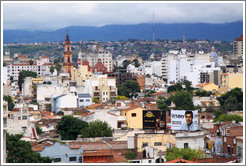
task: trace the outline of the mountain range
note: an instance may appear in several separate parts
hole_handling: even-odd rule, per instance
[[[71,26],[56,30],[52,31],[28,30],[3,30],[3,43],[21,43],[46,42],[65,41],[65,36],[68,32],[71,41],[87,41],[91,40],[100,41],[115,41],[132,39],[147,40],[153,40],[153,24],[144,23],[143,24],[131,25],[106,25],[101,27],[85,26]],[[155,39],[167,39],[171,40],[176,39],[182,39],[184,33],[186,39],[208,40],[215,41],[233,41],[243,33],[243,21],[238,21],[236,22],[219,24],[201,23],[179,23],[171,24],[155,23]]]

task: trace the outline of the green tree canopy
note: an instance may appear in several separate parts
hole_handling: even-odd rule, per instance
[[[62,66],[58,63],[55,64],[55,68],[57,71],[57,76],[59,72],[60,72],[62,68]]]
[[[36,78],[37,77],[37,73],[36,72],[28,71],[23,70],[23,72],[22,70],[19,74],[18,81],[18,85],[20,89],[21,92],[22,90],[22,84],[23,84],[26,77],[31,77]]]
[[[197,90],[195,93],[195,96],[198,96],[203,97],[212,95],[212,92],[210,91],[201,90]]]
[[[176,107],[175,108],[175,109],[180,110],[193,110],[194,108],[193,100],[192,95],[191,93],[181,90],[182,91],[176,91],[176,92],[173,98],[173,102],[174,102]]]
[[[182,90],[185,90],[189,92],[192,92],[194,88],[191,87],[191,85],[192,85],[190,81],[186,80],[183,80],[179,82],[174,85],[169,86],[167,90],[168,93]]]
[[[36,127],[37,134],[42,134],[43,132],[39,125],[34,126]]]
[[[221,109],[225,111],[242,110],[243,110],[243,91],[239,88],[235,88],[231,90],[216,99],[219,101]]]
[[[128,68],[126,67],[132,62],[128,60],[124,60],[122,63],[123,69],[124,69]]]
[[[165,98],[161,96],[159,96],[157,100],[158,108],[159,109],[163,110],[167,110],[170,111],[170,108],[168,106]]]
[[[73,116],[63,116],[60,122],[58,123],[57,128],[57,134],[58,132],[61,136],[62,140],[76,140],[82,129],[83,129],[88,126],[88,123],[80,119],[72,117]]]
[[[31,59],[30,61],[29,59],[29,64],[32,66],[34,63],[35,62]]]
[[[34,152],[31,148],[31,144],[28,142],[19,139],[23,138],[21,137],[23,136],[19,134],[15,135],[10,135],[7,133],[6,137],[7,155],[7,160],[6,158],[7,163],[51,163],[52,160],[48,157],[41,157],[39,153]]]
[[[113,130],[108,123],[104,121],[105,122],[98,120],[94,121],[93,121],[89,123],[87,127],[83,128],[81,132],[81,137],[85,138],[98,137],[110,137],[112,136],[112,132]]]
[[[125,96],[119,96],[118,94],[117,99],[118,100],[129,100],[129,98]]]
[[[222,122],[231,121],[239,122],[243,122],[243,116],[235,114],[220,114],[219,116],[214,118],[213,120],[214,122],[218,121]]]
[[[8,96],[4,95],[3,97],[3,101],[4,100],[8,102],[8,110],[12,111],[15,106],[14,102],[14,98],[13,98],[10,96]]]
[[[140,87],[137,81],[132,80],[128,80],[122,84],[117,85],[118,90],[118,94],[122,96],[125,96],[129,98],[135,97],[136,93],[139,92],[140,92]]]
[[[137,152],[130,151],[126,153],[126,159],[136,159],[137,157]]]
[[[140,64],[138,60],[139,59],[135,59],[131,62],[136,68],[140,66]]]
[[[165,157],[167,161],[169,161],[177,159],[183,159],[191,161],[194,161],[194,158],[202,158],[206,157],[206,154],[203,152],[199,150],[195,149],[186,148],[182,149],[184,148],[179,148],[173,147],[172,149],[167,151],[167,153]]]
[[[51,66],[49,71],[53,74],[55,69],[55,67],[53,66]]]

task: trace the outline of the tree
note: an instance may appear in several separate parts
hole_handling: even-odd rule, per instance
[[[177,91],[184,90],[190,92],[192,92],[194,88],[191,87],[191,85],[192,85],[190,81],[186,80],[182,80],[182,81],[175,84],[176,85],[169,86],[167,90],[168,92],[168,93]]]
[[[30,61],[29,59],[29,65],[31,65],[31,67],[34,63],[35,62],[31,59]]]
[[[53,66],[51,66],[49,72],[50,70],[51,74],[53,74],[55,69],[55,67]]]
[[[62,116],[64,115],[64,112],[60,111],[55,114]]]
[[[218,121],[222,122],[223,120],[223,122],[228,121],[235,121],[236,123],[239,122],[243,122],[243,116],[235,114],[221,114],[217,119],[216,116],[213,120],[214,122]]]
[[[166,99],[164,97],[160,96],[159,96],[157,100],[158,108],[159,109],[163,110],[167,110],[170,111],[170,109],[167,104],[166,101]]]
[[[31,144],[28,142],[21,140],[22,136],[21,134],[14,135],[10,135],[7,133],[6,137],[7,155],[7,163],[51,163],[52,160],[48,157],[41,157],[39,153],[34,152],[31,148]]]
[[[118,94],[122,96],[125,96],[129,98],[135,97],[137,92],[140,92],[140,87],[137,81],[132,80],[128,80],[122,84],[120,84],[117,86],[118,90]]]
[[[110,137],[112,136],[112,132],[113,130],[108,123],[104,121],[105,122],[98,120],[94,121],[93,121],[89,123],[87,127],[83,128],[81,132],[81,136],[82,138],[101,137]]]
[[[57,71],[57,77],[58,75],[61,70],[62,66],[58,63],[55,64],[55,68]]]
[[[129,100],[129,98],[125,96],[119,96],[118,94],[117,99],[118,100]]]
[[[129,60],[125,60],[122,62],[123,68],[124,69],[128,68],[127,67],[131,62]]]
[[[182,90],[180,91],[176,91],[175,96],[173,98],[173,102],[174,102],[176,107],[175,108],[175,109],[180,110],[193,110],[194,108],[192,96],[192,94],[188,92]]]
[[[150,74],[146,74],[146,76],[144,77],[150,78],[151,77]]]
[[[99,100],[97,98],[93,97],[92,100],[92,102],[97,103],[99,103]]]
[[[4,95],[3,97],[3,101],[4,100],[8,102],[8,110],[12,111],[15,106],[14,102],[14,98],[13,98],[10,96],[8,96]]]
[[[220,104],[220,108],[225,111],[239,110],[243,110],[243,91],[239,88],[235,88],[219,97],[217,97],[217,101],[218,100]]]
[[[51,104],[45,104],[45,107],[46,111],[52,112],[50,111],[52,111],[51,108]]]
[[[136,159],[137,157],[137,152],[130,151],[126,153],[126,159]]]
[[[135,59],[131,62],[136,68],[140,66],[140,64],[138,60],[136,59]]]
[[[172,149],[167,151],[167,153],[165,157],[167,161],[169,161],[177,159],[183,159],[191,161],[194,161],[194,158],[202,158],[206,157],[206,154],[203,152],[199,150],[195,149],[186,148],[182,149],[184,148],[179,148],[173,147]]]
[[[20,89],[21,92],[22,90],[22,84],[23,84],[26,77],[31,77],[36,78],[37,77],[37,73],[36,72],[28,71],[23,70],[23,72],[22,70],[19,74],[18,81],[18,85]]]
[[[37,134],[42,134],[43,132],[39,125],[34,126],[36,127]]]
[[[76,140],[78,136],[81,132],[81,130],[88,126],[88,123],[80,119],[72,117],[73,116],[63,116],[60,122],[58,123],[57,128],[57,133],[59,133],[60,134],[62,139],[65,140]]]
[[[195,92],[195,96],[198,96],[203,97],[212,95],[212,92],[203,90],[199,90]]]

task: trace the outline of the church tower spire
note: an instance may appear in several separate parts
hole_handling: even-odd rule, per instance
[[[65,73],[69,73],[70,79],[71,77],[71,71],[73,67],[72,56],[71,45],[68,33],[66,36],[66,37],[64,49],[64,57],[63,68],[63,72]]]

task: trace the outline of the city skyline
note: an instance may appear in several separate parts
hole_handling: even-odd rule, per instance
[[[155,22],[158,23],[225,23],[239,21],[243,21],[243,12],[244,2],[222,2],[208,3],[204,2],[200,3],[189,3],[185,2],[177,3],[149,2],[93,2],[53,2],[48,3],[46,2],[19,2],[10,2],[2,2],[3,20],[3,29],[17,29],[40,30],[53,30],[66,27],[67,26],[100,26],[116,24],[121,24],[119,25],[128,24],[152,23],[153,19],[153,11],[155,14]]]

